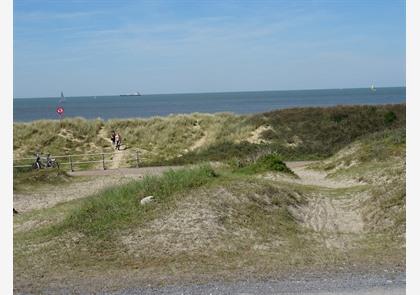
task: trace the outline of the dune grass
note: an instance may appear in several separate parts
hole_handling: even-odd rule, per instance
[[[371,232],[375,232],[391,234],[397,239],[404,240],[406,218],[405,214],[406,210],[406,170],[405,172],[406,131],[405,127],[393,129],[388,129],[366,135],[362,137],[337,153],[330,158],[312,165],[312,168],[324,170],[329,173],[327,177],[338,179],[347,179],[351,178],[360,181],[369,185],[369,196],[363,203],[363,212],[366,228]],[[387,116],[391,118],[396,118],[392,115]]]
[[[40,185],[49,184],[56,185],[72,181],[71,178],[66,172],[62,170],[52,169],[43,169],[41,170],[35,170],[23,171],[15,170],[13,177],[13,190],[18,191],[22,190],[26,188],[35,189],[33,188]]]
[[[146,176],[142,181],[134,181],[126,185],[111,188],[104,191],[97,195],[84,200],[79,208],[72,213],[59,225],[51,228],[54,233],[59,235],[62,231],[80,231],[91,238],[106,239],[111,237],[112,233],[127,226],[133,226],[151,218],[162,211],[170,208],[174,197],[178,192],[185,191],[205,185],[215,180],[218,176],[209,165],[204,165],[190,169],[172,170],[164,173],[161,177],[155,176]],[[152,195],[154,198],[153,204],[142,206],[139,201],[144,197]]]
[[[102,120],[87,120],[80,118],[67,118],[60,121],[54,120],[40,120],[28,123],[14,123],[13,138],[13,145],[15,156],[23,157],[24,156],[30,156],[37,152],[46,154],[48,153],[61,155],[70,152],[86,152],[94,150],[92,144],[100,147],[104,146],[104,142],[97,135],[104,123]]]
[[[363,106],[341,106],[325,108],[299,108],[279,110],[251,115],[235,115],[230,113],[177,115],[147,119],[85,120],[81,118],[65,119],[61,121],[45,120],[14,124],[14,157],[30,156],[37,151],[58,155],[74,153],[109,152],[113,150],[107,139],[113,129],[120,132],[127,150],[140,150],[143,165],[183,164],[204,161],[221,161],[234,157],[242,156],[247,157],[264,149],[279,153],[284,159],[298,159],[302,160],[326,158],[361,136],[384,130],[398,129],[405,125],[405,104],[393,105]],[[265,125],[265,130],[259,135],[263,143],[258,144],[250,140],[254,131]]]
[[[325,108],[299,108],[280,110],[247,116],[243,116],[243,120],[237,125],[225,125],[216,137],[217,141],[211,141],[200,149],[183,153],[178,157],[174,157],[163,162],[170,164],[178,164],[193,163],[197,161],[222,161],[237,157],[248,157],[266,151],[278,153],[284,160],[317,160],[329,157],[358,138],[377,132],[402,128],[405,126],[405,104],[397,105],[363,106],[341,106]],[[239,126],[248,126],[246,130],[253,131],[262,125],[268,128],[259,135],[264,142],[260,143],[249,142],[250,132],[245,132],[233,140],[226,136],[226,131],[233,132]]]
[[[50,277],[53,271],[59,273],[64,269],[75,270],[93,268],[97,270],[124,269],[133,265],[141,265],[142,269],[155,268],[166,269],[168,265],[177,265],[186,271],[191,265],[204,271],[211,271],[211,262],[230,269],[237,269],[237,265],[244,255],[250,255],[252,243],[271,243],[272,238],[286,240],[289,244],[277,258],[286,263],[290,263],[286,250],[306,248],[306,241],[298,241],[300,230],[286,207],[303,202],[304,197],[294,191],[276,186],[262,180],[256,180],[251,176],[224,171],[217,173],[208,165],[202,166],[168,172],[158,177],[147,177],[142,180],[105,190],[87,199],[74,201],[68,206],[60,205],[35,214],[39,219],[42,214],[57,222],[30,230],[16,233],[14,253],[16,269],[20,269],[19,276],[39,268],[38,272]],[[150,246],[140,252],[139,256],[133,256],[121,239],[128,233],[139,230],[146,241],[153,238],[148,231],[151,222],[161,220],[184,207],[188,213],[183,214],[173,221],[183,223],[185,218],[192,227],[196,217],[187,216],[204,207],[218,214],[216,226],[210,222],[202,237],[190,242],[199,243],[207,243],[207,231],[211,232],[220,227],[226,228],[227,232],[216,233],[214,238],[219,246],[202,248],[200,256],[195,252],[190,253],[177,249],[175,255],[171,256],[158,254],[161,249]],[[169,238],[173,233],[170,226],[177,230],[177,224],[164,224],[167,225],[158,232]],[[139,200],[148,195],[154,195],[154,202],[142,206]],[[230,200],[223,195],[218,194],[219,190],[230,192],[234,198]],[[260,267],[267,256],[260,256],[265,259],[257,263]],[[179,235],[186,234],[181,227]],[[250,242],[248,233],[254,234]],[[175,242],[170,248],[178,247]],[[248,263],[257,257],[252,256]],[[22,222],[30,222],[24,218]],[[147,252],[154,253],[148,256]]]
[[[41,285],[43,281],[53,280],[55,273],[60,274],[54,279],[59,280],[63,272],[68,279],[71,273],[77,279],[82,271],[96,272],[105,276],[111,271],[122,273],[138,270],[148,278],[161,278],[158,274],[184,278],[197,273],[227,279],[226,273],[239,274],[243,271],[254,276],[285,271],[313,268],[319,270],[325,267],[347,267],[356,263],[388,266],[402,263],[405,216],[405,193],[401,179],[396,177],[388,186],[376,187],[371,184],[362,187],[331,189],[278,182],[257,178],[256,174],[268,171],[289,172],[280,154],[271,154],[269,150],[240,159],[239,165],[225,166],[216,171],[208,165],[170,171],[159,177],[150,177],[106,190],[83,200],[76,200],[68,206],[44,209],[52,214],[49,218],[58,221],[29,231],[15,233],[15,267],[20,285],[27,277],[36,278]],[[327,248],[323,242],[325,237],[304,227],[291,213],[290,209],[305,206],[309,198],[321,195],[333,198],[349,194],[359,195],[366,192],[373,193],[362,205],[368,234],[355,237],[355,248]],[[353,144],[360,149],[365,139],[367,145],[385,141],[390,145],[377,160],[367,161],[362,154],[360,159],[369,164],[368,170],[379,170],[381,166],[373,166],[386,162],[401,152],[404,137],[401,130],[395,129],[371,135]],[[155,201],[146,205],[140,205],[140,199],[153,194]],[[343,154],[353,158],[360,150],[350,148],[351,153]],[[37,211],[37,218],[48,215]],[[388,255],[389,263],[383,261],[383,255]],[[334,165],[340,166],[342,162],[334,160]],[[376,153],[366,147],[366,153]],[[385,246],[381,241],[390,241]],[[334,159],[340,159],[339,153]]]
[[[295,175],[293,171],[288,167],[286,165],[282,160],[281,156],[275,153],[268,154],[262,154],[245,160],[241,159],[233,159],[230,163],[235,173],[254,174],[266,172],[277,172],[286,173],[291,175]]]
[[[353,173],[360,174],[372,172],[390,175],[394,174],[389,169],[400,163],[405,163],[406,137],[406,131],[405,127],[393,129],[388,129],[363,136],[356,141],[342,149],[333,156],[329,158],[312,165],[312,168],[324,170],[330,172],[330,177],[349,176]],[[366,181],[371,181],[370,176],[366,175],[366,177],[360,176]]]

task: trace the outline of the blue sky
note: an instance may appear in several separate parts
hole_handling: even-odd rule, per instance
[[[67,96],[99,95],[116,94],[139,91],[145,94],[164,93],[240,91],[368,87],[373,83],[378,86],[405,86],[405,1],[395,0],[335,0],[313,1],[307,0],[279,1],[150,1],[106,0],[14,0],[14,97],[30,97],[57,96],[63,90]]]

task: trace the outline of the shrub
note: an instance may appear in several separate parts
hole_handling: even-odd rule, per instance
[[[385,113],[384,118],[386,124],[389,125],[393,123],[397,118],[396,114],[392,111],[389,111]]]
[[[292,170],[290,170],[287,166],[282,160],[281,156],[275,153],[270,154],[266,154],[261,156],[257,158],[253,161],[238,161],[234,162],[234,169],[239,172],[250,173],[260,173],[270,171],[281,172],[285,173],[294,174]]]

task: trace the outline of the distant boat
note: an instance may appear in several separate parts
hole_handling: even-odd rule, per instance
[[[61,96],[59,102],[59,103],[67,101],[66,100],[64,96],[62,90],[61,92]]]
[[[371,91],[374,92],[376,91],[376,89],[373,83],[370,88]]]
[[[138,92],[133,92],[135,93],[127,94],[122,94],[119,96],[140,96],[142,95]]]

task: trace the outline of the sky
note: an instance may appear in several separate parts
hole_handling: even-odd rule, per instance
[[[55,97],[63,90],[66,96],[115,95],[138,91],[144,94],[311,89],[369,87],[373,83],[378,87],[405,86],[405,0],[345,0],[209,1],[146,1],[124,0],[14,0],[14,97]]]

